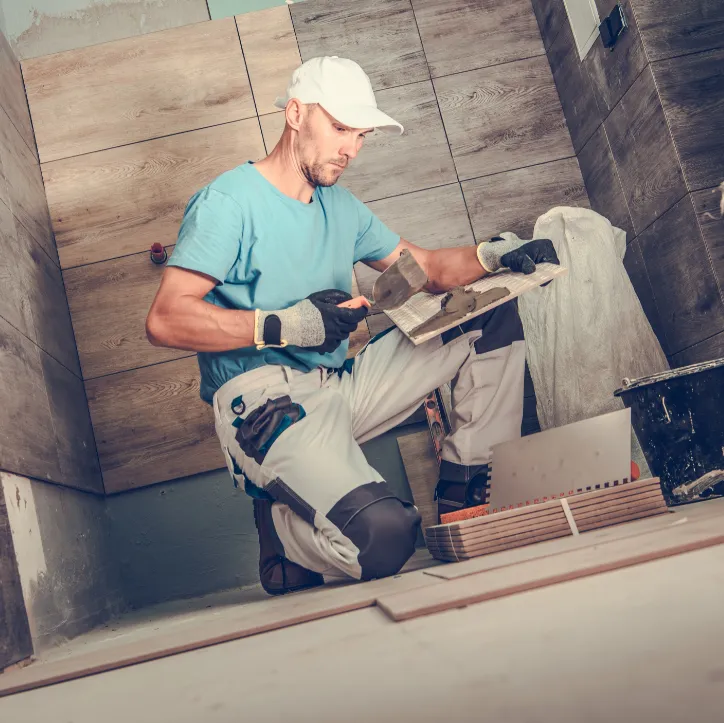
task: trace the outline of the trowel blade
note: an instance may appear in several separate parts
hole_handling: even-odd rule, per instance
[[[428,280],[426,273],[408,250],[403,250],[398,260],[396,261],[378,277],[374,285],[372,294],[374,303],[380,310],[389,310],[399,307],[415,294],[422,290]]]

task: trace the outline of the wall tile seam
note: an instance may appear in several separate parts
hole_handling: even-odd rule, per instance
[[[22,132],[14,122],[6,108],[0,103],[0,109],[4,115],[23,141],[24,146],[28,149],[35,158],[36,162],[38,160],[37,151],[29,146]],[[33,139],[35,139],[35,135],[31,117],[30,117],[29,106],[28,107],[28,116],[29,114],[31,125],[31,130],[33,134]],[[24,81],[23,82],[23,92],[27,104],[27,96]]]
[[[84,385],[88,382],[115,376],[121,374],[128,373],[161,365],[171,363],[196,356],[197,352],[191,352],[174,358],[133,367],[127,369],[123,369],[93,376],[83,378]]]
[[[699,345],[709,341],[720,335],[724,334],[724,326],[717,331],[715,331],[712,335],[707,337],[688,346],[681,350],[669,356],[673,357],[690,350]]]

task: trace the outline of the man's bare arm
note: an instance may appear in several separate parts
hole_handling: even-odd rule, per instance
[[[369,266],[379,271],[383,271],[398,259],[403,250],[409,250],[426,273],[428,281],[424,289],[432,293],[439,293],[447,291],[457,286],[468,285],[488,274],[478,260],[475,245],[431,250],[424,249],[402,238],[399,244],[389,256],[379,261],[368,262]]]
[[[216,284],[215,280],[203,274],[175,267],[166,267],[161,283],[146,320],[146,334],[152,345],[201,352],[221,352],[254,345],[254,311],[222,309],[202,299]]]

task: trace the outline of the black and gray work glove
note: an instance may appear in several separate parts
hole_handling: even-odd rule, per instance
[[[478,259],[485,270],[492,273],[505,267],[513,271],[528,274],[535,272],[537,263],[560,263],[551,239],[522,240],[510,232],[506,232],[486,242],[480,243],[477,248]]]
[[[332,289],[314,293],[286,309],[273,311],[256,310],[254,342],[259,349],[266,347],[283,347],[290,345],[307,348],[320,353],[329,353],[335,350],[357,327],[367,314],[367,308],[340,308],[338,304],[351,300],[351,295],[343,291]]]

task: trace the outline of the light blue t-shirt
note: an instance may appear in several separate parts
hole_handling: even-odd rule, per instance
[[[275,310],[287,308],[317,291],[335,289],[351,292],[352,265],[359,260],[380,260],[393,252],[400,239],[344,187],[316,187],[311,203],[305,204],[282,193],[249,162],[223,174],[193,196],[187,206],[174,250],[168,264],[206,274],[220,282],[204,299],[224,309]],[[318,366],[337,369],[343,364],[348,348],[347,340],[333,353],[321,354],[293,346],[259,351],[253,346],[226,352],[199,352],[198,359],[201,375],[201,398],[210,403],[216,390],[227,381],[244,372],[266,364],[286,365],[307,372]]]

